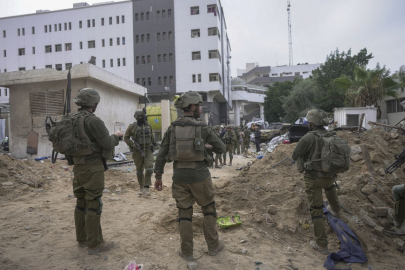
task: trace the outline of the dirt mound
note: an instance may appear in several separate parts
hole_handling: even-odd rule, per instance
[[[275,241],[294,243],[308,243],[312,234],[308,202],[306,198],[303,177],[292,163],[290,159],[297,144],[278,145],[274,152],[258,160],[246,171],[242,171],[239,176],[235,178],[221,188],[219,192],[218,208],[220,213],[236,213],[240,214],[244,224],[270,235],[280,235]],[[370,264],[376,269],[380,269],[378,265],[382,266],[387,259],[384,254],[388,253],[391,258],[403,256],[401,251],[397,251],[393,241],[397,236],[382,232],[383,228],[394,231],[386,216],[376,212],[375,207],[393,207],[394,202],[390,191],[394,185],[403,183],[405,175],[401,168],[391,175],[385,175],[384,168],[395,160],[394,155],[402,152],[405,140],[396,133],[387,133],[380,129],[370,129],[357,138],[355,134],[349,131],[337,132],[338,136],[347,139],[352,149],[352,156],[358,154],[358,162],[351,162],[350,170],[338,176],[337,181],[339,185],[339,199],[348,212],[342,212],[342,219],[358,234],[368,255],[373,254]],[[332,229],[328,230],[329,246],[333,251],[339,250],[339,245]],[[371,171],[367,166],[365,150],[366,147],[371,161]]]

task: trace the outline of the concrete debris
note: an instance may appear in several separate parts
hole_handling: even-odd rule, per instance
[[[271,214],[269,215],[273,215],[277,214],[277,208],[275,206],[271,205],[267,207],[267,213]]]
[[[384,168],[380,168],[377,172],[380,176],[385,176],[385,172]]]
[[[353,162],[357,162],[364,159],[363,158],[360,154],[356,154],[350,157]]]
[[[373,228],[373,233],[379,236],[382,236],[383,234],[384,228],[378,225]]]
[[[374,206],[380,207],[384,207],[385,205],[385,204],[381,202],[381,200],[374,194],[372,194],[368,196],[368,199],[374,204],[376,205]]]
[[[388,209],[390,208],[386,207],[373,207],[374,212],[377,217],[387,217],[388,215]]]
[[[187,264],[187,268],[190,270],[198,269],[198,264],[195,262],[190,262]]]
[[[247,249],[241,249],[240,252],[245,255],[249,252],[248,251]]]
[[[351,146],[351,151],[350,155],[353,156],[358,154],[362,154],[360,153],[362,152],[360,147],[358,146],[353,146],[352,148]]]
[[[5,182],[0,185],[4,186],[12,186],[15,184],[12,182]]]
[[[396,249],[400,250],[401,251],[405,251],[405,242],[403,240],[399,239],[395,239],[394,242]]]
[[[376,192],[377,189],[375,185],[370,183],[366,185],[361,189],[361,192],[367,196],[371,195],[371,194]]]
[[[399,133],[393,132],[391,132],[390,135],[391,138],[394,139],[398,139],[399,137]]]

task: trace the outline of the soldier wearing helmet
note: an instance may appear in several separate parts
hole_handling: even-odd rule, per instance
[[[120,137],[124,136],[120,130],[111,135],[101,119],[94,115],[94,113],[100,101],[100,95],[96,90],[89,88],[82,88],[78,93],[74,101],[80,108],[78,113],[83,115],[83,124],[77,124],[78,132],[84,132],[88,137],[93,149],[93,153],[85,156],[77,156],[69,157],[68,160],[73,160],[74,164],[73,173],[74,171],[73,188],[74,195],[77,199],[76,208],[74,213],[75,219],[76,235],[76,239],[80,247],[87,246],[89,255],[95,254],[101,251],[106,251],[110,249],[114,246],[114,242],[105,242],[102,234],[100,221],[102,210],[102,203],[101,199],[104,188],[104,170],[103,159],[112,158],[114,149],[118,145]]]
[[[196,92],[189,91],[181,95],[174,103],[175,107],[184,111],[184,116],[174,121],[165,133],[156,160],[154,169],[156,181],[155,182],[155,187],[158,191],[162,190],[162,176],[166,162],[173,162],[173,174],[172,195],[176,202],[178,210],[178,217],[181,246],[179,253],[181,257],[188,261],[194,260],[193,251],[193,228],[192,224],[193,210],[193,206],[195,202],[200,206],[204,217],[204,236],[208,246],[208,255],[215,256],[224,246],[223,240],[219,240],[216,223],[216,207],[214,199],[215,192],[210,173],[208,167],[212,166],[212,158],[207,153],[205,147],[206,143],[212,146],[212,151],[217,154],[222,154],[225,150],[225,146],[214,130],[201,121],[197,120],[200,116],[201,110],[202,97]]]
[[[221,168],[222,164],[223,166],[222,154],[216,154],[215,157],[215,168]],[[214,129],[215,131],[218,136],[219,137],[220,137],[220,133],[221,127],[222,126],[218,125],[214,127]],[[218,160],[220,163],[220,165],[218,165]]]
[[[314,156],[316,145],[317,136],[327,135],[327,130],[323,127],[328,125],[330,121],[324,111],[317,109],[308,112],[306,117],[311,131],[301,138],[292,155],[293,160],[297,160],[297,167],[300,172],[304,172],[305,190],[310,207],[310,212],[313,224],[315,241],[310,241],[310,246],[314,249],[325,255],[329,254],[327,238],[325,230],[325,222],[323,216],[323,203],[322,188],[324,190],[330,206],[332,215],[339,217],[340,206],[338,202],[338,197],[335,184],[334,185],[336,174],[334,173],[328,173],[311,170],[303,166],[306,162],[311,161]]]
[[[223,153],[224,163],[222,164],[226,165],[226,154],[229,152],[230,163],[227,165],[232,166],[233,155],[234,145],[237,139],[236,136],[235,132],[232,130],[232,126],[230,125],[229,124],[226,128],[227,132],[223,135],[222,139],[224,143],[226,146],[226,150],[224,154]]]
[[[129,126],[125,133],[124,139],[126,143],[130,148],[137,172],[137,178],[140,188],[137,196],[150,196],[150,191],[151,179],[153,172],[153,164],[154,160],[153,155],[153,146],[155,143],[153,134],[151,126],[146,119],[146,116],[143,110],[137,110],[134,115],[136,122],[130,125]]]

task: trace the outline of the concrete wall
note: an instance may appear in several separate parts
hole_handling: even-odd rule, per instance
[[[381,115],[381,119],[387,119],[389,125],[395,125],[399,122],[405,118],[405,112],[387,113],[387,104],[386,102],[390,100],[391,100],[395,99],[391,97],[387,97],[382,101],[380,103]],[[398,99],[402,99],[405,98],[405,87],[404,90],[400,89],[397,90]]]

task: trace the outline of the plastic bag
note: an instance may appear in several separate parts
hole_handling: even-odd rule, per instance
[[[219,217],[216,222],[218,226],[222,229],[233,227],[241,225],[242,221],[241,223],[240,216],[238,215],[234,215],[236,216],[226,217]]]
[[[128,265],[126,266],[124,270],[144,270],[144,268],[142,264],[138,265],[135,261],[130,261]]]

